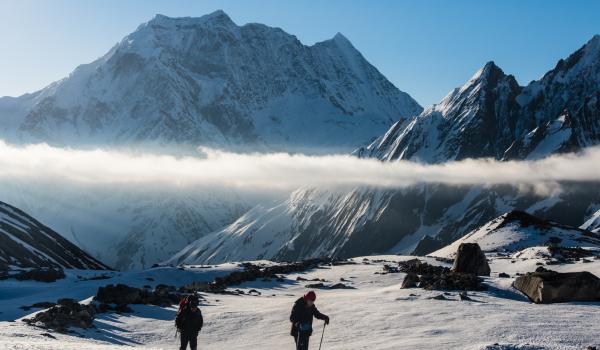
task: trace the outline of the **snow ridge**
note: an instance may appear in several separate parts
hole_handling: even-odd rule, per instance
[[[90,256],[54,231],[18,209],[0,201],[0,270],[8,270],[14,268],[36,268],[41,267],[89,269],[100,270],[109,268]]]

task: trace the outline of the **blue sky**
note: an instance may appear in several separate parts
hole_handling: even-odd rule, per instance
[[[282,28],[307,44],[327,39],[340,32],[350,39],[363,55],[399,88],[409,93],[424,106],[436,102],[453,88],[463,83],[485,62],[493,60],[508,73],[514,74],[521,85],[537,78],[555,65],[556,61],[580,47],[595,34],[600,34],[600,1],[590,0],[568,1],[542,0],[468,1],[433,0],[403,1],[343,1],[339,0],[321,1],[231,1],[94,0],[0,0],[0,95],[18,95],[36,90],[69,74],[78,64],[90,62],[103,54],[118,41],[157,13],[173,16],[199,16],[222,8],[237,23],[258,22]]]

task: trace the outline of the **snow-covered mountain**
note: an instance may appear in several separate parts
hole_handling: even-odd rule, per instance
[[[198,240],[189,245],[169,260],[167,264],[194,263],[212,263],[252,259],[256,258],[263,259],[293,260],[330,255],[339,248],[348,248],[347,241],[355,230],[369,220],[373,220],[379,215],[378,211],[390,200],[389,196],[372,196],[373,192],[359,189],[348,193],[301,189],[292,193],[289,199],[273,207],[257,206],[245,214],[233,223]],[[336,212],[337,216],[329,217],[324,215],[330,212]]]
[[[338,192],[303,190],[295,193],[286,201],[272,208],[256,208],[235,225],[211,234],[212,240],[198,241],[178,254],[170,262],[198,262],[258,258],[290,259],[326,255],[345,257],[387,252],[410,253],[424,236],[437,237],[442,244],[448,244],[496,217],[512,210],[520,210],[576,227],[581,225],[600,204],[600,186],[596,183],[562,183],[563,192],[547,195],[523,190],[513,186],[450,186],[438,184],[420,185],[398,190],[364,188]],[[439,103],[427,109],[420,115],[409,120],[400,120],[369,146],[355,151],[355,156],[376,157],[384,161],[408,160],[434,163],[469,158],[491,157],[499,160],[540,158],[551,154],[573,151],[600,143],[600,94],[600,36],[595,36],[582,48],[558,64],[540,80],[525,87],[519,86],[513,77],[506,74],[492,62],[488,63],[461,87],[454,90]],[[292,222],[284,225],[275,224],[287,220]]]
[[[397,122],[383,135],[367,147],[356,150],[354,154],[389,160],[402,159],[433,163],[470,158],[488,157],[498,159],[537,159],[553,153],[576,151],[582,148],[600,143],[600,35],[596,35],[591,40],[565,60],[560,60],[555,67],[541,78],[524,87],[519,86],[514,77],[506,74],[492,62],[487,63],[467,83],[448,94],[441,102],[430,107],[414,118]]]
[[[109,267],[98,261],[51,229],[22,211],[4,202],[0,202],[0,270],[8,270],[14,268],[34,268],[41,267],[86,269],[103,270]]]
[[[505,214],[472,231],[449,245],[430,254],[434,256],[451,258],[455,256],[460,243],[478,243],[484,252],[515,252],[527,248],[547,245],[552,240],[560,239],[560,246],[575,247],[582,246],[600,248],[600,235],[579,228],[541,219],[527,213],[518,211],[514,211]]]
[[[409,95],[399,90],[362,56],[342,34],[310,46],[303,45],[296,37],[276,28],[254,23],[238,26],[221,10],[199,18],[174,18],[158,15],[127,36],[106,54],[92,63],[81,65],[67,77],[37,92],[14,99],[4,98],[0,100],[0,120],[7,120],[19,129],[5,131],[7,136],[22,142],[41,141],[59,145],[174,145],[178,147],[203,145],[224,148],[318,152],[350,150],[358,144],[365,143],[384,131],[396,120],[418,114],[423,109]]]

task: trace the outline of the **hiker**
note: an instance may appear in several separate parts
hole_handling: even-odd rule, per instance
[[[181,337],[181,343],[180,350],[186,350],[188,342],[191,350],[197,350],[197,337],[203,325],[203,317],[199,307],[199,297],[195,294],[187,296],[181,301],[175,322],[177,329],[180,333]]]
[[[294,338],[297,350],[308,350],[309,346],[309,339],[312,334],[312,328],[313,316],[325,322],[325,325],[329,324],[329,317],[319,312],[314,303],[316,299],[316,295],[314,291],[310,291],[295,302],[291,312],[290,318],[291,324],[292,322],[291,334]]]

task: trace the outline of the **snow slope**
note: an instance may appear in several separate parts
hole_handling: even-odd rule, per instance
[[[503,215],[464,236],[451,244],[430,254],[432,256],[451,258],[455,256],[458,246],[462,243],[478,243],[484,252],[513,252],[536,246],[545,246],[552,237],[561,239],[560,246],[569,247],[585,247],[600,248],[600,235],[585,230],[540,219],[524,212],[514,211]]]
[[[344,350],[375,349],[505,349],[578,349],[600,345],[597,335],[600,330],[600,315],[597,311],[597,303],[571,303],[540,305],[530,303],[527,298],[510,287],[513,278],[497,278],[498,271],[513,275],[535,269],[536,258],[511,262],[506,259],[491,258],[492,276],[484,279],[490,287],[488,291],[468,293],[474,302],[460,301],[456,292],[446,294],[447,300],[429,299],[442,293],[417,289],[399,289],[405,274],[374,274],[383,271],[383,264],[411,258],[403,256],[373,256],[363,263],[363,258],[353,259],[359,264],[325,267],[298,274],[287,275],[283,282],[247,282],[236,288],[246,291],[257,289],[261,296],[205,295],[206,300],[201,306],[206,322],[199,337],[200,347],[207,349],[282,349],[294,347],[289,332],[289,313],[294,301],[307,291],[306,282],[297,281],[296,277],[325,279],[327,284],[341,280],[357,289],[317,290],[317,305],[320,311],[331,316],[331,323],[325,330],[323,348]],[[20,322],[0,322],[0,349],[120,349],[125,348],[168,349],[177,347],[173,324],[176,309],[134,305],[132,314],[104,314],[95,320],[96,328],[86,331],[74,329],[75,333],[60,334],[30,327]],[[176,284],[195,279],[206,280],[235,267],[231,264],[209,269],[183,269],[165,268],[123,273],[118,277],[100,282],[128,281],[132,284],[141,284],[150,276],[157,280],[148,284],[164,283]],[[68,286],[82,286],[71,294],[83,299],[93,294],[99,281],[76,281],[72,279],[53,297],[68,296]],[[600,260],[585,264],[580,262],[551,267],[560,271],[587,270],[600,275]],[[317,348],[323,324],[317,320],[311,348]],[[12,285],[15,291],[27,286]],[[40,299],[29,295],[27,302]],[[11,304],[18,304],[25,300],[18,299]],[[52,298],[49,291],[43,298]],[[50,338],[42,333],[47,333],[57,339]],[[441,263],[425,258],[431,263]]]
[[[342,34],[311,46],[303,45],[296,37],[277,28],[255,23],[238,26],[222,10],[197,18],[174,18],[158,15],[124,38],[106,54],[92,63],[79,66],[67,77],[35,93],[16,99],[0,100],[0,120],[15,119],[14,113],[22,112],[16,133],[20,141],[41,141],[70,146],[77,145],[172,146],[176,149],[201,145],[224,148],[317,152],[348,151],[385,131],[395,120],[418,114],[423,109],[409,95],[399,90],[372,66]]]
[[[0,202],[0,271],[5,270],[43,267],[62,268],[95,269],[107,269],[108,267],[71,243],[54,231],[22,211],[4,202]]]
[[[581,227],[582,229],[589,230],[598,233],[600,232],[600,210],[597,210]]]

